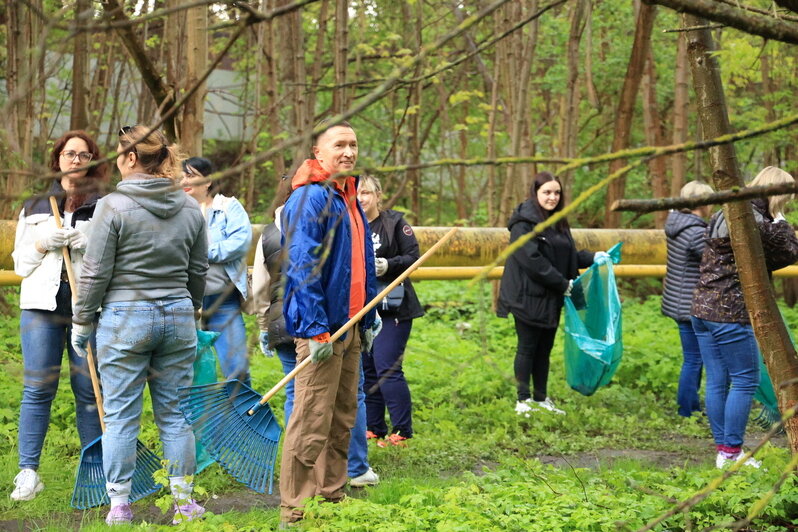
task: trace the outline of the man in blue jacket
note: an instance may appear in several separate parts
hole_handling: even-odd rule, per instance
[[[302,519],[304,500],[318,495],[333,503],[342,500],[347,479],[347,458],[351,428],[355,421],[361,350],[369,348],[374,336],[375,310],[370,311],[342,338],[332,344],[330,336],[361,310],[376,294],[374,256],[367,220],[356,199],[357,179],[351,176],[357,159],[357,138],[351,126],[344,122],[330,126],[315,137],[313,149],[314,158],[305,161],[292,179],[293,192],[282,213],[283,247],[288,255],[284,265],[285,289],[283,311],[288,332],[296,340],[297,364],[309,356],[314,362],[296,377],[294,407],[286,433],[281,464],[280,484],[282,529]]]

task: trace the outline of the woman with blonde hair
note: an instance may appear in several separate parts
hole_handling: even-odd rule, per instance
[[[123,178],[116,190],[98,202],[96,221],[88,241],[78,298],[73,310],[72,346],[80,354],[85,355],[88,338],[92,330],[92,318],[101,306],[102,311],[97,329],[98,361],[103,387],[106,431],[103,437],[103,464],[111,507],[106,519],[107,524],[131,523],[133,516],[129,500],[136,459],[136,442],[139,431],[144,385],[149,384],[155,419],[159,429],[175,504],[174,524],[199,517],[205,510],[191,498],[192,486],[185,478],[195,473],[195,445],[193,433],[178,408],[177,388],[191,385],[196,346],[195,313],[201,306],[208,263],[206,224],[197,202],[187,196],[176,184],[181,176],[177,145],[169,143],[161,132],[139,125],[120,129],[116,164]]]
[[[759,352],[745,303],[733,252],[728,227],[722,210],[711,218],[706,234],[706,243],[700,266],[700,277],[693,294],[692,321],[706,373],[706,409],[717,450],[716,467],[722,468],[743,458],[742,447],[753,396],[759,383]],[[751,201],[761,239],[768,272],[793,264],[798,259],[798,242],[793,227],[784,219],[783,209],[792,194]],[[764,186],[795,182],[791,175],[775,167],[767,167],[758,174],[749,186]],[[760,467],[760,462],[752,458],[744,463],[749,466]]]
[[[691,323],[691,314],[692,294],[699,277],[699,267],[705,243],[704,236],[707,225],[706,219],[711,214],[711,206],[701,206],[694,209],[671,210],[668,215],[664,229],[667,243],[667,266],[662,295],[662,313],[675,320],[679,329],[683,357],[677,392],[678,415],[686,417],[702,410],[699,394],[703,366],[696,336]],[[683,186],[680,193],[680,198],[687,199],[713,193],[712,187],[702,181],[692,181]]]

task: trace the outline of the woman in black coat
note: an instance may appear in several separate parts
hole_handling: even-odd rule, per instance
[[[377,308],[383,323],[382,330],[375,339],[371,353],[363,353],[364,384],[368,431],[366,436],[378,439],[377,446],[405,446],[407,440],[413,437],[411,393],[403,371],[404,352],[412,327],[413,319],[423,316],[424,311],[420,304],[410,279],[404,280],[394,297],[387,297]],[[358,198],[369,222],[374,249],[377,278],[384,286],[393,281],[419,258],[419,246],[413,231],[400,212],[380,209],[380,202],[382,191],[379,181],[373,176],[361,176],[358,188]],[[390,434],[385,419],[386,408],[391,421]]]
[[[570,294],[573,279],[578,276],[578,269],[591,266],[595,255],[588,251],[577,251],[567,221],[563,219],[527,242],[507,259],[502,279],[497,311],[498,317],[507,317],[510,313],[514,317],[518,343],[514,366],[518,397],[515,409],[516,413],[528,417],[531,412],[545,410],[560,414],[566,413],[555,406],[547,394],[547,386],[550,356],[565,296]],[[549,172],[538,173],[530,189],[530,197],[516,208],[508,222],[511,244],[563,207],[562,186],[558,178]],[[533,386],[530,393],[530,378]]]

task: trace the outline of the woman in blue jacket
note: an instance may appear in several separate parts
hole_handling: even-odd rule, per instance
[[[248,297],[246,258],[252,238],[251,222],[239,200],[216,193],[216,185],[206,177],[214,172],[210,160],[195,156],[183,162],[183,176],[182,185],[185,192],[197,200],[206,218],[208,226],[208,257],[209,265],[203,302],[203,316],[206,329],[222,333],[214,344],[224,376],[228,379],[238,379],[249,384],[249,363],[246,344],[246,332],[240,303]]]

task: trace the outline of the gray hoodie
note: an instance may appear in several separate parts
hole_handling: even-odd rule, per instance
[[[77,301],[73,309],[73,322],[82,324],[91,323],[100,305],[112,302],[148,300],[178,297],[191,297],[195,309],[200,308],[204,291],[205,275],[208,268],[206,223],[198,204],[168,179],[139,174],[119,183],[116,191],[102,198],[97,204],[85,254]]]

